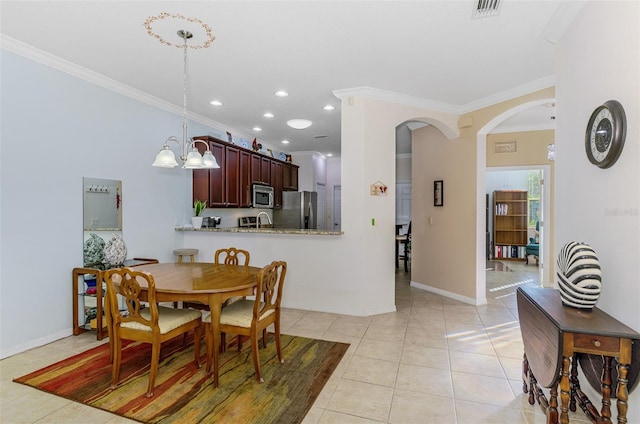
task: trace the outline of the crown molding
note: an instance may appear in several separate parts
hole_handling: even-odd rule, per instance
[[[403,94],[370,87],[355,87],[355,88],[335,90],[332,93],[341,100],[351,97],[364,97],[421,108],[434,110],[440,112],[454,114],[459,114],[459,107],[457,106],[445,103]]]
[[[555,75],[551,75],[531,82],[478,100],[467,104],[460,107],[460,114],[468,113],[506,101],[544,89],[555,86]]]
[[[49,67],[76,77],[122,95],[139,101],[165,111],[181,116],[183,112],[183,108],[174,104],[156,97],[81,66],[0,33],[0,47],[5,50],[11,52]],[[217,129],[225,129],[243,138],[253,139],[254,136],[231,128],[219,122],[190,111],[187,119]]]
[[[178,115],[182,115],[183,111],[181,107],[124,84],[93,71],[0,33],[0,47],[5,50],[102,87],[109,90],[134,99],[162,110]],[[521,86],[460,106],[445,103],[370,87],[359,87],[347,89],[334,90],[333,94],[341,100],[354,96],[371,98],[421,108],[433,110],[438,112],[459,115],[480,109],[555,85],[555,76],[551,75]],[[189,111],[189,120],[217,129],[224,128],[243,138],[253,139],[254,136],[231,128],[219,122]]]
[[[377,99],[422,108],[434,110],[439,112],[460,115],[487,107],[544,89],[555,86],[555,75],[550,75],[523,85],[459,106],[449,104],[416,97],[369,87],[359,87],[348,89],[334,90],[333,94],[341,100],[356,96]]]

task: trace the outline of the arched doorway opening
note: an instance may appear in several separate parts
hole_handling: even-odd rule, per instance
[[[552,102],[556,103],[554,98],[546,98],[525,103],[508,110],[496,116],[477,132],[477,149],[476,153],[477,163],[476,187],[477,197],[477,211],[483,211],[487,205],[485,195],[486,189],[486,156],[487,136],[501,123],[509,118],[529,109]],[[486,303],[486,274],[485,269],[486,265],[485,256],[486,248],[485,239],[485,215],[479,213],[476,217],[476,296],[479,304]],[[540,259],[542,270],[544,270],[544,264],[549,264],[550,251],[549,247],[550,233],[550,226],[545,224],[544,220],[550,218],[550,190],[546,189],[545,196],[547,201],[543,201],[543,208],[540,229],[543,255]],[[543,281],[542,273],[546,271],[541,271],[541,281]]]

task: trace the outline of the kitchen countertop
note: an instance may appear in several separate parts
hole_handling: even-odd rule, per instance
[[[308,235],[342,235],[344,232],[329,231],[312,229],[295,229],[273,228],[248,228],[242,227],[220,228],[207,228],[195,229],[192,227],[176,227],[175,231],[196,232],[215,232],[238,233],[247,233],[270,234],[285,234]]]

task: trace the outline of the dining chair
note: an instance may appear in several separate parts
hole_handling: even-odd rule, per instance
[[[408,229],[406,234],[396,235],[396,268],[398,268],[398,258],[403,258],[405,272],[408,272],[408,263],[410,258],[411,248],[411,226],[412,224],[410,220],[409,224]],[[402,255],[399,255],[399,244],[403,245],[403,251]]]
[[[196,365],[200,369],[199,348],[202,331],[202,318],[201,311],[190,309],[176,309],[157,305],[154,277],[150,273],[141,271],[135,271],[131,268],[126,267],[108,270],[103,274],[107,287],[107,299],[105,303],[107,312],[107,319],[111,326],[109,331],[110,341],[110,351],[112,363],[112,378],[111,389],[115,389],[118,383],[120,371],[123,339],[146,342],[152,344],[149,382],[146,397],[152,397],[156,377],[158,370],[161,344],[165,341],[194,329],[194,352]],[[126,310],[120,312],[118,302],[117,295],[122,296]],[[141,296],[146,285],[148,307],[144,305]]]
[[[267,327],[274,324],[274,333],[278,359],[283,363],[280,338],[280,308],[287,265],[285,261],[275,261],[260,270],[257,277],[256,295],[254,300],[243,299],[233,303],[222,309],[220,317],[220,330],[223,336],[228,333],[237,334],[239,339],[242,335],[251,337],[251,346],[254,365],[257,380],[261,383],[265,381],[261,375],[258,347],[260,334],[262,334],[262,344],[265,349],[267,345]],[[213,343],[211,339],[211,316],[210,314],[203,319],[205,326],[207,353],[207,373],[211,370]]]
[[[214,257],[214,263],[217,265],[223,264],[228,265],[240,265],[245,267],[249,267],[250,255],[248,251],[242,249],[238,249],[234,247],[216,250]],[[193,308],[203,310],[209,310],[208,305],[197,302],[183,302],[183,308]],[[235,297],[228,299],[223,303],[222,307],[226,307],[229,304],[241,299],[243,297]]]

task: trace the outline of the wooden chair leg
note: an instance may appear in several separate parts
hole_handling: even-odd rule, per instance
[[[147,399],[153,396],[153,389],[154,387],[159,365],[160,349],[160,342],[153,342],[152,345],[151,364],[149,380],[148,389],[146,395]]]
[[[115,389],[118,383],[121,363],[121,339],[116,338],[113,343],[112,354],[113,358],[112,363],[112,378],[111,389]]]
[[[267,328],[263,329],[262,334],[263,348],[266,349],[267,347]]]
[[[237,337],[237,341],[238,349],[239,353],[242,349],[243,342],[242,335],[238,334]]]
[[[220,340],[219,353],[225,353],[226,351],[226,333],[221,333]]]
[[[277,350],[278,360],[279,358],[280,363],[284,363],[284,361],[282,355],[281,347],[280,332],[280,326],[278,321],[274,324],[275,330],[275,334],[274,332],[276,346]]]
[[[252,353],[256,375],[256,377],[259,383],[263,383],[264,381],[261,376],[260,362],[259,358],[258,345],[259,344],[258,335],[254,328],[252,329],[251,340],[251,345]]]
[[[200,325],[194,329],[194,347],[195,361],[197,368],[201,368],[200,353],[200,346],[201,342],[203,325],[202,324]]]

